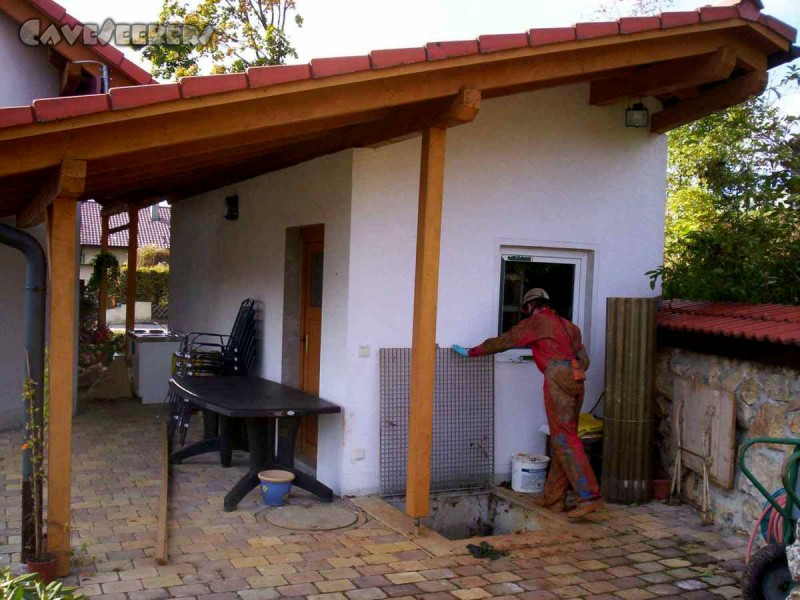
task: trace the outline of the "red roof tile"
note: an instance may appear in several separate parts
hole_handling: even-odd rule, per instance
[[[184,77],[179,80],[182,96],[186,98],[215,94],[248,88],[247,75],[244,73],[234,73],[211,76],[194,76]]]
[[[33,108],[30,106],[25,106],[21,107],[6,107],[0,108],[0,128],[32,123],[34,120]]]
[[[136,106],[140,106],[178,99],[181,97],[179,84],[175,83],[170,84],[157,84],[137,86],[131,86],[112,88],[110,92],[111,108],[115,111]]]
[[[308,64],[300,64],[298,65],[284,65],[270,66],[252,67],[247,70],[248,83],[250,88],[264,87],[294,81],[308,79],[311,77],[310,68]]]
[[[427,57],[425,48],[419,47],[417,48],[387,49],[383,50],[373,50],[370,54],[371,65],[373,69],[380,69],[427,61]]]
[[[478,44],[477,40],[465,40],[461,41],[455,41],[435,42],[427,43],[426,48],[427,56],[428,60],[439,60],[474,54],[478,53]]]
[[[663,29],[692,25],[699,23],[700,15],[699,11],[675,11],[673,12],[665,12],[661,14],[661,25]]]
[[[772,304],[752,304],[725,302],[671,300],[665,302],[659,310],[657,320],[659,327],[670,330],[697,333],[781,344],[800,345],[800,306]]]
[[[617,35],[630,35],[659,28],[666,29],[698,24],[702,13],[704,21],[737,17],[759,22],[790,41],[795,41],[796,30],[781,21],[760,13],[762,6],[760,0],[723,0],[715,5],[694,11],[666,12],[650,17],[624,18],[614,22],[580,23],[572,27],[530,29],[527,33],[480,36],[479,40],[451,41],[430,43],[424,48],[404,48],[373,51],[369,56],[356,56],[315,59],[308,65],[294,65],[250,68],[247,73],[191,77],[183,78],[179,84],[181,97],[197,96],[276,85],[310,78],[330,77],[349,73],[390,68],[413,63],[442,60],[475,54],[524,47],[526,39],[532,47]],[[70,102],[48,112],[49,104],[43,104],[43,115],[36,111],[36,121],[70,117],[110,109],[117,110],[178,99],[176,88],[170,84],[169,89],[157,92],[151,89],[141,92],[112,90],[109,101],[104,103],[95,96],[71,97]],[[26,123],[25,110],[15,109],[14,112],[0,113],[0,127],[9,127]],[[30,0],[56,10],[51,0]],[[118,50],[112,48],[107,54],[119,59]],[[147,78],[140,83],[151,83],[150,77],[140,70]],[[127,59],[122,59],[121,68],[128,64]]]
[[[152,217],[152,207],[140,209],[139,213],[138,234],[138,243],[139,247],[150,245],[166,248],[170,248],[171,206],[158,206],[160,220],[154,221]],[[88,246],[100,246],[102,221],[101,216],[101,206],[93,201],[80,202],[80,244]],[[128,231],[125,230],[109,235],[109,243],[110,247],[128,247]],[[109,221],[112,228],[126,224],[128,220],[127,215],[119,214],[111,217]]]
[[[575,25],[576,35],[576,39],[580,40],[616,35],[620,33],[618,21],[612,22],[592,22],[578,23]]]
[[[370,70],[370,58],[366,55],[360,56],[337,57],[313,59],[310,63],[311,74],[313,78],[321,78],[354,72]]]
[[[661,28],[661,19],[657,16],[651,17],[635,17],[621,18],[619,21],[620,33],[637,33],[642,31],[657,30]]]
[[[738,6],[708,6],[700,8],[700,16],[701,22],[708,22],[731,19],[738,18],[739,14]]]
[[[36,121],[49,121],[105,111],[109,109],[109,94],[94,94],[90,95],[40,99],[34,101],[33,105]]]
[[[483,35],[478,38],[480,52],[485,53],[499,51],[529,46],[529,38],[527,33],[517,33],[515,34]]]
[[[531,29],[529,32],[529,38],[531,46],[538,46],[573,41],[576,39],[576,32],[574,27],[560,27],[558,28],[549,28]]]

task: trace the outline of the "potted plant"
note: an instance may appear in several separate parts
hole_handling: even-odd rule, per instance
[[[75,588],[65,586],[60,582],[45,583],[38,574],[33,573],[15,576],[7,569],[0,572],[0,598],[11,600],[85,600],[85,595],[76,593]]]
[[[29,366],[27,370],[23,388],[25,407],[28,414],[22,449],[30,452],[31,470],[31,492],[33,496],[34,545],[32,553],[25,558],[30,573],[40,575],[42,584],[46,585],[53,581],[56,575],[56,557],[46,552],[44,546],[42,501],[45,478],[44,460],[46,439],[49,420],[49,360],[45,358],[43,401],[41,409],[35,405],[35,389],[38,384],[31,379]]]

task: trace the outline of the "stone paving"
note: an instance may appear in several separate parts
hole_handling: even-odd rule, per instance
[[[159,430],[154,421],[157,407],[144,407],[130,400],[86,405],[75,419],[73,574],[67,579],[89,597],[110,600],[157,600],[174,597],[189,600],[263,600],[275,598],[308,598],[314,600],[375,600],[385,598],[472,599],[489,598],[551,599],[566,598],[641,600],[651,598],[739,598],[738,578],[743,566],[744,539],[702,525],[692,509],[655,503],[639,507],[613,507],[579,527],[549,530],[545,536],[515,536],[509,556],[495,561],[473,558],[456,542],[457,554],[438,555],[414,536],[402,534],[346,499],[338,503],[359,513],[357,522],[349,528],[327,532],[293,532],[268,524],[253,492],[234,513],[222,511],[222,495],[244,471],[242,456],[231,469],[221,469],[211,457],[173,468],[170,498],[170,565],[158,566],[153,558],[159,485]],[[18,434],[0,433],[0,567],[19,558],[19,480]],[[299,495],[293,502],[310,502]]]

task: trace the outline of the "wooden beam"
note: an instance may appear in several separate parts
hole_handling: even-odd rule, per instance
[[[135,321],[135,309],[137,293],[137,277],[136,277],[138,253],[138,208],[133,208],[128,211],[129,219],[128,236],[129,238],[128,245],[126,299],[126,333],[134,329]]]
[[[696,97],[681,101],[654,114],[651,120],[651,131],[655,133],[663,133],[719,111],[741,103],[763,92],[767,84],[767,74],[762,71],[755,71],[716,85],[705,90]]]
[[[75,155],[93,161],[136,151],[146,151],[170,145],[208,141],[225,136],[228,144],[235,144],[262,129],[300,125],[309,122],[451,96],[466,87],[484,91],[526,84],[541,83],[578,75],[590,80],[615,69],[683,58],[714,51],[721,46],[730,45],[740,54],[746,53],[745,42],[737,40],[737,32],[749,26],[743,21],[734,27],[732,23],[698,25],[689,36],[668,30],[640,36],[615,36],[560,45],[557,51],[551,47],[527,48],[501,53],[486,54],[424,64],[256,89],[251,89],[184,101],[169,102],[121,111],[109,111],[79,118],[0,130],[0,176],[53,166],[60,156]],[[18,152],[23,137],[31,150],[22,154]]]
[[[109,234],[113,234],[128,230],[130,226],[129,222],[124,224],[113,228],[109,229]],[[111,215],[104,213],[102,218],[110,218]],[[123,210],[122,213],[127,211]]]
[[[104,328],[106,325],[106,314],[108,302],[108,281],[107,272],[104,271],[98,286],[98,328]],[[101,228],[100,251],[103,255],[109,251],[109,225],[110,217],[106,215],[101,215]]]
[[[161,484],[159,500],[159,507],[155,556],[156,562],[160,565],[165,565],[169,563],[168,554],[168,505],[169,483],[169,441],[168,428],[165,423],[162,428],[163,432],[162,440],[161,463]]]
[[[16,226],[20,228],[26,228],[34,226],[44,221],[46,209],[56,197],[77,199],[84,191],[87,171],[86,161],[71,159],[63,159],[58,168],[53,170],[43,183],[39,191],[29,204],[18,213],[16,219]]]
[[[727,79],[735,69],[737,57],[730,48],[721,48],[712,54],[663,64],[656,64],[640,68],[626,75],[592,82],[590,94],[590,104],[600,106],[612,104],[626,99],[660,95],[691,87]]]
[[[102,181],[109,187],[98,189],[96,196],[101,199],[110,191],[136,186],[131,192],[136,195],[149,195],[149,186],[160,186],[164,191],[183,182],[198,184],[204,181],[213,181],[217,173],[226,181],[235,182],[299,163],[314,157],[328,154],[352,147],[365,147],[380,142],[402,139],[410,135],[418,135],[421,130],[428,127],[452,127],[471,122],[480,111],[481,93],[476,90],[462,90],[454,97],[393,111],[391,115],[379,120],[339,129],[313,139],[302,138],[288,147],[276,148],[274,144],[265,146],[261,152],[248,155],[247,148],[217,158],[205,156],[203,160],[176,159],[157,166],[158,172],[150,176],[144,168],[104,175]],[[214,189],[225,184],[210,183],[206,189]],[[96,180],[94,185],[103,185]]]
[[[50,398],[47,530],[47,550],[57,558],[57,575],[68,576],[70,568],[72,423],[75,361],[76,291],[77,206],[75,198],[59,196],[51,201],[48,218],[51,280],[49,289],[50,299]]]
[[[436,350],[436,331],[440,242],[444,180],[446,130],[442,128],[430,128],[423,131],[422,144],[415,276],[409,415],[409,432],[406,501],[406,511],[409,516],[419,518],[429,515],[429,504],[431,469],[432,427],[435,364]]]

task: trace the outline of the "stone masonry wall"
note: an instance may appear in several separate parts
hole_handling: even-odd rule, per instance
[[[671,423],[673,386],[678,378],[701,382],[712,387],[734,393],[736,405],[736,439],[737,449],[742,442],[753,437],[800,437],[800,370],[666,347],[659,350],[656,376],[658,433],[661,463],[672,474],[675,452]],[[732,529],[749,531],[762,511],[764,499],[751,483],[741,473],[737,467],[733,487],[730,491],[711,482],[711,497],[715,520],[718,524]],[[748,467],[770,492],[781,488],[780,479],[783,463],[790,453],[782,446],[758,446],[749,451]],[[686,470],[683,482],[684,498],[698,506],[701,489],[699,476]]]

